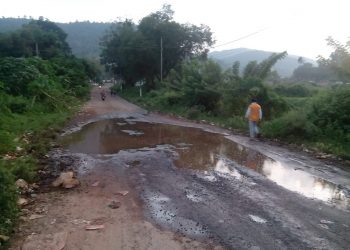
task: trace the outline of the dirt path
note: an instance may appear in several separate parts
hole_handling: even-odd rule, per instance
[[[91,127],[72,139],[72,146],[67,150],[58,150],[51,154],[51,167],[56,170],[71,168],[77,172],[82,185],[72,190],[53,189],[49,192],[38,194],[34,204],[30,206],[11,249],[19,249],[24,243],[24,249],[48,249],[49,242],[55,242],[56,248],[61,241],[65,242],[65,249],[289,249],[350,249],[350,219],[348,193],[350,186],[350,173],[325,164],[301,154],[297,154],[240,136],[231,135],[228,131],[216,127],[148,113],[118,97],[107,96],[106,102],[100,101],[99,88],[94,88],[91,99],[73,120],[67,132],[79,130],[84,124],[109,118],[124,118],[118,126],[114,120]],[[240,163],[233,167],[221,159],[215,161],[215,169],[200,168],[215,158],[208,148],[217,143],[221,154],[228,148],[228,156],[233,151],[228,141],[239,143],[235,146],[246,158],[237,158]],[[128,123],[127,133],[137,132],[141,127],[146,134],[130,142],[127,136],[118,130],[122,123]],[[339,193],[339,200],[330,203],[310,197],[332,196]],[[87,225],[104,225],[104,229],[89,231],[85,230]],[[114,201],[119,201],[121,206],[115,210],[108,206]],[[42,241],[46,236],[46,242],[42,248],[30,248]],[[27,218],[33,213],[44,216],[33,220]],[[122,145],[125,150],[115,149],[116,145]],[[193,164],[193,168],[189,169],[180,167]],[[128,190],[124,197],[117,192]],[[166,124],[181,125],[182,129],[172,126]],[[174,141],[174,137],[182,137],[181,141]],[[212,132],[205,135],[202,130]],[[85,147],[92,151],[88,155]],[[195,140],[200,142],[196,147]]]

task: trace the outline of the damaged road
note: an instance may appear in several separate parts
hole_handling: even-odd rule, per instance
[[[65,236],[64,249],[293,249],[348,249],[350,242],[350,173],[346,170],[329,165],[301,153],[294,152],[262,142],[252,141],[242,136],[232,135],[230,131],[204,124],[190,122],[147,112],[117,97],[110,97],[104,102],[99,100],[97,87],[92,93],[92,97],[64,134],[61,141],[63,149],[57,149],[51,153],[52,168],[56,170],[62,166],[62,162],[77,174],[81,184],[78,188],[68,191],[58,189],[38,195],[36,206],[44,206],[47,212],[44,217],[22,223],[13,248],[29,244],[31,235],[61,234]],[[95,229],[87,231],[86,227]]]

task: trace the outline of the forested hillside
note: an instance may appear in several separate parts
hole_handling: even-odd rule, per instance
[[[222,68],[227,69],[232,67],[233,62],[239,61],[242,67],[246,66],[249,62],[255,60],[258,62],[262,61],[274,52],[269,52],[265,51],[249,49],[245,48],[238,48],[236,49],[220,51],[215,51],[210,53],[209,56],[211,58],[222,66]],[[277,71],[278,74],[282,77],[290,77],[293,73],[293,71],[301,64],[297,61],[301,56],[291,55],[287,55],[284,59],[279,61],[274,65],[272,69]],[[304,58],[304,62],[315,64],[317,63],[312,59]]]
[[[103,23],[85,21],[85,22],[59,23],[55,24],[62,29],[67,35],[67,41],[74,55],[79,57],[90,58],[95,58],[99,57],[100,51],[99,43],[106,30],[110,27],[111,23]],[[14,31],[21,28],[22,25],[29,23],[32,19],[20,18],[0,18],[0,32]]]
[[[99,44],[101,39],[108,28],[110,27],[111,23],[103,23],[91,22],[87,21],[85,22],[63,23],[56,24],[63,30],[67,33],[67,41],[70,46],[72,50],[73,54],[79,57],[94,58],[98,58],[100,54],[100,48]]]

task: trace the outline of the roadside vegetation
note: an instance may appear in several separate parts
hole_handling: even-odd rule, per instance
[[[247,123],[243,117],[251,98],[256,98],[263,108],[264,118],[261,124],[263,136],[298,145],[319,151],[350,159],[350,84],[350,55],[349,44],[343,45],[329,38],[327,43],[335,49],[329,58],[319,58],[317,67],[298,59],[300,65],[289,79],[281,79],[271,68],[286,56],[287,52],[272,54],[262,62],[252,61],[242,69],[239,62],[233,62],[230,69],[224,70],[215,62],[207,58],[208,49],[213,43],[209,27],[199,27],[176,23],[172,18],[173,13],[170,6],[165,5],[162,10],[151,14],[143,18],[138,25],[129,20],[119,23],[107,33],[103,40],[102,61],[119,79],[119,83],[113,87],[123,96],[151,110],[174,113],[191,119],[206,120],[240,131],[247,131]],[[143,97],[138,96],[142,87]]]
[[[66,34],[52,22],[41,19],[32,21],[13,33],[0,33],[0,157],[0,235],[10,235],[15,225],[19,210],[17,204],[19,191],[15,185],[15,181],[20,178],[30,183],[38,181],[37,172],[40,167],[40,160],[44,157],[64,123],[76,109],[81,102],[87,98],[90,89],[88,81],[96,76],[97,72],[94,66],[84,60],[75,58],[71,53],[70,49],[65,40]]]

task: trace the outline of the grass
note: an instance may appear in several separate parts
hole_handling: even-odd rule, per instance
[[[195,108],[188,108],[183,106],[177,105],[164,105],[160,103],[157,97],[153,98],[148,96],[140,97],[139,94],[138,89],[134,88],[129,88],[119,93],[120,96],[148,110],[153,111],[177,115],[191,120],[200,121],[205,121],[209,123],[214,123],[214,124],[224,128],[229,128],[241,133],[246,133],[248,128],[247,122],[242,115],[242,117],[236,116],[228,117],[218,116],[205,112],[199,110]]]
[[[41,112],[40,109],[21,114],[5,113],[0,118],[0,209],[0,234],[5,235],[10,235],[17,222],[18,210],[17,204],[18,192],[14,182],[20,178],[25,180],[30,183],[37,181],[37,172],[40,167],[39,160],[49,151],[51,144],[56,138],[57,134],[64,125],[67,120],[77,109],[76,103],[75,108],[67,109],[63,111],[45,112]]]

